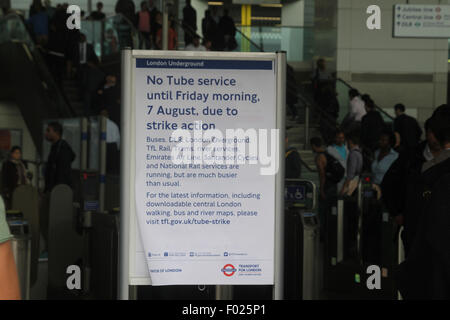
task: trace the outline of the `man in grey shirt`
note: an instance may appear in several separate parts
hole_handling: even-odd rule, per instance
[[[359,135],[356,133],[350,133],[347,138],[348,149],[350,150],[347,160],[347,175],[346,180],[340,192],[341,195],[345,194],[349,188],[351,192],[347,194],[351,194],[354,189],[353,183],[358,181],[358,179],[362,172],[363,166],[363,159],[362,152],[359,146]]]

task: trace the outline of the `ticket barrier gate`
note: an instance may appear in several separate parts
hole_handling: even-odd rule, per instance
[[[11,233],[13,236],[11,244],[18,275],[22,300],[29,300],[30,298],[31,265],[31,232],[27,221],[23,218],[23,214],[19,211],[13,210],[8,210],[6,213],[6,217]]]
[[[317,261],[319,250],[319,219],[314,211],[316,208],[316,187],[313,182],[297,179],[287,179],[285,182],[285,287],[285,294],[284,298],[288,300],[309,300],[318,299],[319,292],[318,288],[319,286],[318,282],[319,268]]]
[[[399,229],[384,208],[381,202],[377,197],[378,191],[372,187],[371,176],[362,176],[353,198],[340,198],[328,217],[328,225],[326,245],[324,273],[325,289],[333,300],[335,294],[337,299],[397,299],[398,295],[395,285],[395,270],[400,260]],[[379,288],[374,287],[366,282],[370,278],[371,283],[378,275],[380,282]],[[368,266],[375,266],[376,272],[373,268]]]

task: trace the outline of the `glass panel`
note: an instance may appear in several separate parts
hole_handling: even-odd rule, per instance
[[[102,34],[102,21],[83,20],[81,24],[81,27],[80,32],[86,35],[87,42],[93,45],[94,50],[97,56],[100,57],[102,56],[101,48]]]
[[[23,22],[19,16],[15,15],[9,15],[5,17],[0,17],[0,44],[9,41],[18,41],[26,43],[30,49],[34,49],[34,44]]]
[[[262,51],[267,52],[274,52],[282,50],[287,52],[287,61],[300,61],[311,60],[313,56],[314,40],[313,28],[272,26],[238,26],[237,29],[236,39],[238,43],[238,47],[235,51],[248,52],[258,52]]]
[[[81,32],[85,34],[88,42],[93,45],[95,53],[100,58],[120,53],[120,48],[128,47],[137,48],[139,43],[139,36],[137,31],[133,25],[127,19],[120,15],[116,15],[105,18],[103,21],[98,21],[84,20],[81,25]]]

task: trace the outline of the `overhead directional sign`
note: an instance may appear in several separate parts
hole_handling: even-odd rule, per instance
[[[393,37],[399,37],[426,38],[450,38],[450,5],[421,5],[397,4],[394,8],[394,24]]]

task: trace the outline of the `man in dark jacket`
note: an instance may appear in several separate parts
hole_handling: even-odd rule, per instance
[[[450,160],[450,112],[445,112],[435,117],[431,127],[432,132],[441,145],[442,150],[438,156],[423,165],[421,178],[418,183],[421,187],[420,204],[421,213],[418,219],[417,233],[408,257],[400,266],[398,276],[399,289],[404,299],[441,299],[446,300],[450,299],[450,252],[449,248],[450,238]]]
[[[191,0],[186,0],[186,5],[183,9],[183,19],[182,24],[184,32],[185,46],[193,42],[193,39],[197,31],[197,20],[196,11],[191,5]]]
[[[398,224],[404,227],[402,238],[406,256],[408,256],[411,246],[415,237],[418,224],[418,218],[420,214],[420,203],[421,187],[419,182],[421,178],[421,174],[424,163],[431,160],[439,155],[441,151],[441,147],[431,130],[436,118],[432,117],[425,122],[426,140],[420,143],[411,154],[402,153],[389,169],[385,176],[381,185],[384,202],[391,216],[395,217]]]
[[[118,34],[120,46],[123,47],[127,46],[132,48],[132,40],[131,33],[132,29],[131,29],[133,25],[136,25],[135,5],[132,0],[118,0],[115,7],[115,14],[121,14],[125,19],[121,20],[119,24],[120,25]]]
[[[48,157],[45,173],[45,191],[50,193],[55,186],[61,184],[66,184],[72,187],[71,172],[71,164],[75,158],[75,154],[68,143],[62,139],[62,134],[63,130],[61,124],[56,122],[49,123],[45,133],[46,140],[52,143],[51,150]]]
[[[288,179],[300,179],[301,175],[301,162],[300,155],[295,147],[287,147],[285,155],[285,178]],[[286,135],[286,145],[288,145],[288,138]]]
[[[395,135],[396,133],[397,141],[396,147],[400,148],[399,152],[406,152],[410,155],[413,150],[419,143],[422,135],[422,131],[416,119],[412,117],[405,114],[405,106],[402,104],[398,104],[394,106],[396,117],[393,125]]]
[[[373,100],[369,97],[364,95],[363,99],[365,102],[365,106],[367,113],[362,117],[361,124],[361,141],[364,147],[368,149],[373,152],[377,149],[379,140],[382,133],[385,125],[381,115],[375,108],[375,104]]]

